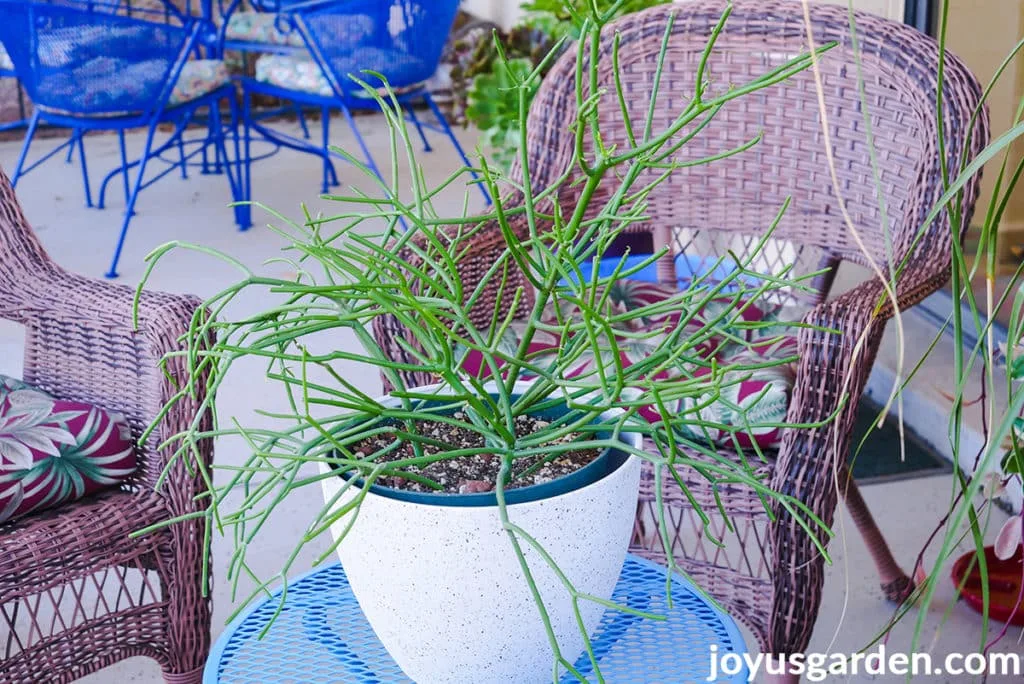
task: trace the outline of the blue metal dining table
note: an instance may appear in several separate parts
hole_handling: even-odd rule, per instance
[[[289,582],[283,608],[280,604],[280,590],[252,606],[230,624],[215,643],[204,672],[203,684],[346,684],[363,683],[396,684],[410,682],[386,652],[361,611],[339,563],[306,574]],[[653,620],[609,608],[591,639],[603,679],[611,684],[687,684],[707,681],[711,668],[712,644],[719,662],[726,653],[744,654],[746,647],[733,619],[700,595],[684,577],[672,576],[671,608],[666,597],[666,568],[630,554],[627,559],[611,600],[635,609],[664,616],[665,620]],[[585,652],[575,664],[588,681],[594,673]],[[720,676],[715,681],[746,682],[746,668],[731,678]],[[261,639],[260,635],[280,607],[280,612]],[[579,681],[567,674],[561,682]],[[440,635],[424,635],[425,639],[444,637]]]

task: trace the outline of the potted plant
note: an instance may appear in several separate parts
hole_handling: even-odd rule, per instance
[[[232,435],[246,439],[253,455],[218,483],[209,478],[209,525],[229,532],[235,543],[228,577],[235,585],[256,577],[245,560],[263,526],[284,501],[321,486],[326,499],[276,576],[255,580],[250,599],[287,576],[301,548],[329,532],[334,536],[319,560],[339,554],[361,608],[397,663],[416,681],[541,681],[573,672],[580,653],[598,667],[588,639],[604,609],[631,610],[608,602],[628,545],[641,460],[652,462],[657,478],[676,478],[688,467],[723,485],[743,483],[802,519],[814,522],[797,501],[766,486],[756,473],[757,459],[699,461],[686,455],[682,445],[711,454],[704,439],[711,432],[734,440],[760,427],[755,417],[724,425],[701,409],[750,375],[750,368],[718,363],[715,349],[727,339],[741,345],[753,330],[768,344],[780,330],[744,316],[752,303],[779,288],[801,288],[799,279],[762,278],[750,272],[751,259],[709,265],[716,278],[693,278],[667,299],[626,307],[618,283],[658,260],[662,251],[636,261],[607,253],[626,227],[643,217],[646,195],[657,185],[638,181],[644,171],[671,174],[678,164],[664,160],[685,125],[730,100],[772,85],[810,64],[809,54],[687,109],[665,131],[654,131],[626,151],[603,148],[594,104],[598,98],[625,98],[619,92],[585,94],[598,65],[578,56],[581,102],[575,162],[587,170],[575,213],[562,216],[547,200],[567,185],[536,190],[502,175],[482,153],[476,170],[495,202],[485,215],[442,217],[434,200],[442,189],[475,179],[463,168],[436,187],[427,187],[397,100],[364,85],[390,127],[393,170],[403,153],[414,172],[385,183],[355,158],[337,149],[364,172],[367,188],[332,197],[342,207],[336,215],[293,221],[274,211],[275,230],[286,242],[294,279],[260,275],[232,257],[198,246],[171,242],[151,254],[146,277],[162,256],[179,247],[214,253],[243,271],[240,281],[206,301],[185,340],[190,379],[179,398],[202,382],[211,397],[240,359],[265,359],[269,382],[287,392],[291,407],[272,428],[218,420],[212,432],[199,424],[175,437],[181,459],[202,439]],[[501,226],[500,257],[479,265],[477,277],[465,279],[455,263],[484,225]],[[419,360],[415,365],[393,361],[373,329],[398,323],[411,333],[395,342]],[[602,13],[589,3],[580,33],[595,50],[619,4]],[[564,37],[532,71],[513,80],[522,113],[539,75],[564,47]],[[241,318],[226,318],[226,307],[242,292],[259,288],[266,308]],[[359,389],[348,374],[355,368],[381,373],[391,391],[378,399]],[[516,239],[511,223],[529,227],[529,239]],[[322,337],[333,332],[348,335],[348,344]],[[529,177],[528,159],[521,153],[522,175]],[[425,387],[414,381],[425,374],[434,380]],[[672,544],[662,533],[672,569]]]
[[[427,458],[447,448],[479,451],[461,458],[436,460],[418,471],[445,487],[434,494],[428,484],[396,475],[377,477],[368,490],[353,485],[354,472],[340,476],[333,474],[346,466],[320,460],[320,472],[331,475],[321,482],[331,515],[341,518],[331,526],[341,561],[364,614],[399,665],[415,682],[464,681],[468,673],[476,681],[538,681],[552,670],[552,647],[575,659],[599,621],[619,575],[633,526],[642,441],[639,431],[615,436],[625,411],[611,409],[593,419],[610,434],[582,432],[582,440],[571,440],[573,427],[592,413],[556,402],[544,411],[535,406],[526,413],[482,407],[483,414],[471,408],[475,398],[454,399],[451,387],[423,387],[416,392],[436,399],[415,408],[418,413],[438,409],[437,420],[419,420],[420,432],[399,444],[392,433],[368,437],[376,420],[358,420],[350,433],[322,441],[354,455],[389,452],[376,460],[382,474],[389,459],[415,462],[414,446],[420,437]],[[514,412],[519,445],[508,447],[510,458],[490,453],[497,445],[486,445],[474,423],[508,418]],[[488,385],[490,399],[528,402],[534,383],[516,382],[508,393],[495,382]],[[394,392],[379,403],[401,414],[401,402]],[[541,600],[553,640],[538,613],[534,596]],[[359,505],[357,520],[350,521],[344,510]],[[444,639],[424,641],[423,634],[445,635]],[[438,438],[446,445],[440,450],[428,443]]]

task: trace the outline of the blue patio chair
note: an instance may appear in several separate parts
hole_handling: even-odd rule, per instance
[[[274,143],[317,155],[323,160],[322,191],[338,183],[331,161],[333,154],[328,150],[330,112],[340,109],[369,168],[383,178],[353,118],[354,110],[380,110],[377,101],[349,76],[354,76],[379,89],[387,82],[394,91],[408,121],[415,126],[426,151],[432,150],[425,131],[429,130],[445,134],[467,167],[472,166],[424,84],[436,70],[457,11],[459,0],[318,0],[292,4],[276,16],[301,35],[306,51],[289,50],[266,54],[257,59],[255,78],[243,78],[243,117],[246,128],[246,152],[253,130]],[[259,94],[292,101],[321,110],[322,140],[318,146],[266,126],[252,115],[252,96]],[[426,105],[436,120],[435,125],[422,121],[416,113],[416,105]],[[249,154],[244,153],[246,193],[250,193]],[[481,184],[480,190],[489,202],[487,192]]]
[[[67,148],[66,162],[71,164],[77,146],[82,162],[82,167],[85,168],[84,147],[81,143],[82,130],[74,130],[71,135],[58,149]],[[17,80],[17,74],[14,64],[2,43],[0,43],[0,80],[5,79]],[[0,132],[26,128],[29,122],[26,105],[23,98],[19,97],[20,118],[6,122],[0,123]],[[92,206],[91,198],[87,198],[87,206]],[[88,179],[84,177],[86,188],[88,190]]]
[[[126,9],[122,4],[103,0],[60,0],[59,4],[34,0],[0,0],[0,40],[8,49],[18,77],[35,106],[12,182],[54,155],[53,149],[27,166],[27,154],[38,126],[42,123],[82,131],[101,130],[117,132],[120,146],[120,165],[102,180],[98,205],[103,208],[108,183],[119,176],[123,181],[125,213],[107,277],[117,277],[117,266],[140,191],[177,168],[183,172],[195,155],[202,155],[205,164],[208,147],[214,148],[214,166],[225,171],[233,200],[243,199],[240,173],[231,167],[238,162],[237,111],[234,88],[224,65],[217,60],[189,59],[200,47],[199,36],[206,22],[189,16],[169,3],[164,10]],[[147,132],[141,157],[128,161],[124,131],[143,127]],[[185,130],[203,107],[207,110],[209,126],[200,140],[185,140]],[[234,130],[235,158],[230,162],[224,140],[226,131]],[[174,127],[167,141],[156,144],[156,132],[162,123]],[[80,154],[87,202],[92,202],[84,154]],[[167,166],[147,178],[146,169],[155,159]],[[220,102],[227,100],[230,115],[228,123],[221,122]],[[242,228],[247,214],[235,208],[235,219]],[[71,137],[81,147],[81,133]],[[198,147],[186,153],[186,145]]]

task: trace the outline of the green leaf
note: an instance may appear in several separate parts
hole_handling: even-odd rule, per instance
[[[1024,475],[1024,449],[1015,445],[1004,456],[1001,462],[1001,468],[1004,474],[1009,475],[1013,474],[1020,475]]]
[[[1024,379],[1024,355],[1016,355],[1013,359],[1010,365],[1010,375],[1013,380],[1020,380]]]

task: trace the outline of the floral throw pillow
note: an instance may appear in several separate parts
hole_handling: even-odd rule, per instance
[[[36,511],[61,505],[122,482],[136,469],[136,456],[128,424],[123,417],[81,402],[60,400],[19,381],[0,375],[0,523]]]

